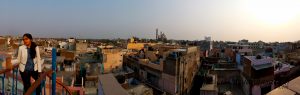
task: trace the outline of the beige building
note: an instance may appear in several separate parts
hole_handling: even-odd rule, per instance
[[[6,38],[2,37],[0,37],[0,51],[4,51],[8,50],[8,42]]]
[[[80,43],[76,43],[76,52],[86,52],[88,47],[88,43],[78,42]]]
[[[167,95],[178,95],[189,94],[191,89],[193,80],[200,65],[200,52],[199,48],[195,47],[184,47],[174,46],[158,45],[150,46],[143,49],[135,53],[131,53],[125,56],[124,57],[124,65],[128,66],[134,70],[136,74],[136,78],[153,88],[162,92],[166,92]]]
[[[123,54],[122,49],[101,49],[101,51],[103,58],[104,72],[106,73],[113,72],[113,71],[122,69],[123,58]]]

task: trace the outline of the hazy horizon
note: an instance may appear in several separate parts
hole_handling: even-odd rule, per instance
[[[300,34],[300,21],[299,17],[300,11],[300,1],[294,0],[229,0],[224,1],[216,0],[191,0],[187,1],[173,0],[153,0],[149,1],[135,0],[92,0],[84,1],[78,0],[66,1],[58,1],[46,0],[42,1],[36,0],[0,0],[0,35],[11,35],[15,36],[30,33],[37,37],[58,38],[66,38],[71,37],[89,39],[113,39],[120,38],[124,39],[134,36],[141,38],[155,38],[155,29],[157,28],[165,33],[168,39],[185,40],[203,40],[205,36],[211,36],[213,40],[236,41],[243,39],[247,39],[252,42],[261,40],[267,42],[292,42],[300,40],[298,37]]]

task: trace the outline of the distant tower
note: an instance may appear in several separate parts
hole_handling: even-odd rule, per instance
[[[156,40],[158,40],[158,27],[156,30]]]
[[[160,31],[160,39],[161,37],[161,36],[163,33],[164,32]]]
[[[208,49],[211,50],[213,47],[213,42],[211,37],[209,36],[205,36],[204,38],[206,39],[204,39],[207,43],[208,41],[209,47]]]
[[[207,41],[211,41],[211,37],[209,36],[205,36],[205,39],[203,40]]]

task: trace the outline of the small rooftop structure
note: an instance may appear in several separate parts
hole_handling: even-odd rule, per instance
[[[296,67],[287,63],[281,63],[283,62],[276,61],[275,64],[275,69],[274,73],[277,74],[284,72],[288,72],[289,71],[294,67]],[[277,68],[276,69],[276,67],[277,67]]]
[[[271,57],[263,56],[257,55],[259,56],[245,56],[245,58],[250,60],[251,62],[251,66],[256,70],[258,70],[271,67],[273,66],[274,61]]]

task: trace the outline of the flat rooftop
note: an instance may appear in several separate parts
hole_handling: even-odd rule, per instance
[[[270,57],[265,56],[261,56],[261,58],[259,59],[256,58],[256,56],[245,56],[245,58],[250,60],[251,61],[251,65],[254,69],[259,70],[261,69],[273,67],[273,63],[276,62]]]
[[[98,92],[99,94],[97,95],[129,95],[125,89],[120,85],[116,79],[113,74],[103,74],[105,75],[100,75],[99,78]]]
[[[273,90],[266,95],[299,95],[300,93],[300,77],[298,77],[294,79],[279,87]]]

